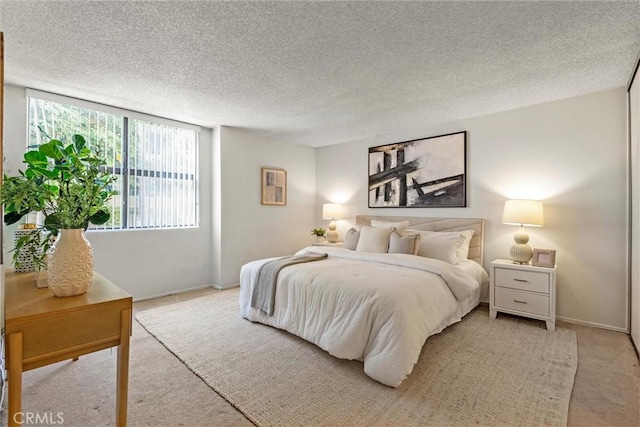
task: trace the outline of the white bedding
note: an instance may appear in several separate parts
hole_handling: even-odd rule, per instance
[[[459,320],[479,303],[480,285],[477,280],[460,268],[438,260],[411,255],[365,253],[330,247],[307,247],[298,252],[312,251],[330,254],[327,260],[285,267],[278,276],[274,316],[268,316],[250,306],[250,299],[256,276],[261,265],[273,258],[254,261],[243,266],[240,275],[240,310],[244,318],[283,329],[317,345],[337,358],[363,360],[365,373],[383,384],[396,387],[409,375],[418,359],[422,347],[427,338]]]

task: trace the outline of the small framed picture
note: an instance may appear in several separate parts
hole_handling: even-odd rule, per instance
[[[271,168],[263,167],[261,170],[261,203],[264,205],[274,205],[285,206],[287,198],[287,172],[283,169]]]
[[[551,268],[555,268],[555,257],[556,251],[548,249],[533,249],[532,266]]]

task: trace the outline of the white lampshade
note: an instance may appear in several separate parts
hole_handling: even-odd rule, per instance
[[[543,204],[541,201],[531,200],[509,200],[505,202],[502,221],[503,224],[508,224],[534,226],[544,226],[543,209]]]
[[[529,262],[532,256],[532,250],[527,244],[529,240],[529,235],[524,231],[524,226],[543,226],[544,222],[543,213],[543,206],[542,202],[533,200],[509,200],[505,202],[502,221],[505,224],[519,225],[521,227],[514,236],[515,243],[510,249],[510,257],[516,263],[524,264]]]
[[[324,203],[323,206],[323,219],[331,219],[329,220],[338,219],[342,219],[344,216],[344,210],[342,204],[332,203]]]

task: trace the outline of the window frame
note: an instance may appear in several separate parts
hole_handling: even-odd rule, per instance
[[[120,116],[123,118],[122,155],[121,167],[113,167],[113,174],[122,177],[121,218],[121,226],[108,228],[89,227],[88,231],[123,231],[180,229],[199,228],[200,222],[199,148],[201,127],[196,125],[147,114],[103,104],[29,88],[25,88],[27,107],[29,111],[29,98],[34,98],[46,101],[58,103]],[[130,197],[129,180],[130,176],[143,177],[154,177],[158,174],[165,179],[169,175],[181,176],[185,173],[144,169],[129,166],[129,150],[130,146],[129,123],[130,119],[145,121],[161,125],[184,129],[195,132],[195,168],[193,174],[188,174],[194,183],[194,225],[160,226],[148,226],[130,227],[128,210]],[[29,146],[30,125],[29,112],[27,111],[27,121],[26,146]]]

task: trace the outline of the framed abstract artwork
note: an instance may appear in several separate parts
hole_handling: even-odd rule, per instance
[[[261,203],[264,205],[270,205],[285,206],[287,199],[287,172],[283,169],[271,168],[263,167],[261,170]]]
[[[368,168],[369,168],[368,204],[370,208],[386,207],[466,207],[466,131],[385,145],[369,148]]]

